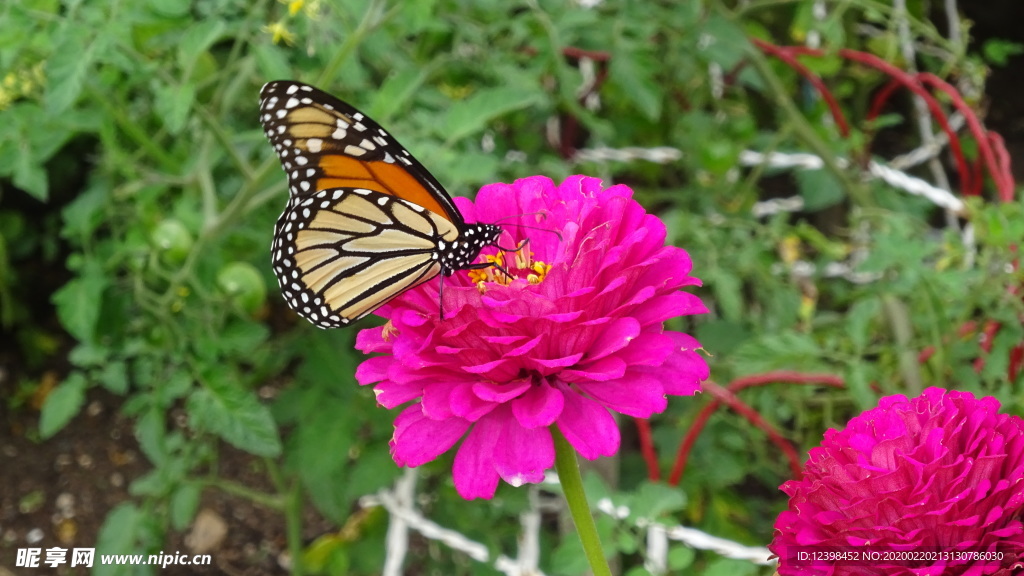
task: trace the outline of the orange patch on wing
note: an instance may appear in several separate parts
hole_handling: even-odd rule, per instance
[[[367,189],[386,194],[391,195],[391,191],[381,184],[374,180],[368,180],[349,178],[319,178],[315,186],[317,190],[326,190],[332,188],[346,187]]]
[[[323,172],[325,177],[330,178],[356,179],[369,180],[374,179],[374,176],[368,167],[367,163],[348,156],[330,154],[322,156],[319,161],[319,166]]]
[[[385,185],[390,191],[389,193],[416,204],[452,222],[451,217],[440,203],[431,195],[430,191],[423,187],[408,171],[396,164],[391,164],[383,162],[375,162],[366,164],[378,181]]]

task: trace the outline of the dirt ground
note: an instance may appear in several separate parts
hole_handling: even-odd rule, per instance
[[[65,565],[55,570],[44,564],[37,568],[14,568],[17,548],[92,547],[104,518],[114,506],[132,499],[127,489],[131,481],[151,469],[133,437],[130,422],[118,415],[121,399],[100,390],[93,390],[82,414],[51,440],[39,443],[26,434],[37,426],[37,415],[26,410],[0,415],[0,576],[16,575],[83,574],[87,571]],[[199,529],[204,535],[174,534],[162,551],[192,555],[195,546],[221,541],[211,552],[211,567],[171,566],[157,572],[165,575],[216,574],[256,576],[288,574],[282,563],[288,562],[282,517],[243,499],[208,489],[202,499]],[[255,489],[269,489],[258,460],[225,445],[220,460],[224,476]],[[310,511],[305,525],[310,539],[331,529],[329,525]]]

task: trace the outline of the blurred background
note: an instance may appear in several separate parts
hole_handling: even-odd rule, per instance
[[[777,486],[798,474],[806,450],[885,394],[915,394],[932,385],[997,396],[1006,411],[1021,414],[1022,312],[1016,245],[1024,238],[1024,220],[1015,182],[1024,164],[1024,34],[1019,0],[972,3],[949,0],[768,0],[459,2],[163,0],[37,0],[0,7],[0,574],[14,574],[18,548],[95,547],[98,554],[203,553],[213,556],[210,567],[96,567],[94,574],[512,574],[500,557],[546,574],[580,575],[586,567],[576,536],[561,537],[557,487],[501,488],[493,501],[461,501],[450,482],[450,455],[407,475],[387,453],[394,415],[376,406],[372,391],[354,383],[356,329],[320,331],[291,313],[281,299],[269,265],[273,225],[286,201],[285,178],[257,122],[258,89],[269,79],[301,79],[351,102],[389,129],[453,194],[471,196],[486,183],[542,173],[556,180],[578,172],[631,186],[639,202],[666,221],[671,242],[690,251],[710,314],[672,328],[695,334],[709,354],[713,377],[702,396],[673,400],[667,412],[646,423],[622,419],[623,449],[587,479],[592,500],[619,514],[598,513],[604,540],[622,573],[772,574],[774,568],[756,561],[786,500]],[[751,554],[682,538],[660,547],[642,520],[689,527],[756,550]],[[84,573],[66,566],[29,573]]]

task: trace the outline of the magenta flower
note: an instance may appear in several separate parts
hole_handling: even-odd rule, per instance
[[[988,574],[1009,574],[1024,546],[1024,420],[1015,416],[997,413],[1000,403],[993,397],[977,399],[970,393],[931,388],[911,401],[899,394],[881,399],[878,407],[853,418],[843,431],[827,430],[822,445],[811,450],[803,479],[787,482],[780,488],[790,496],[789,508],[781,513],[775,524],[776,534],[770,549],[780,557],[780,575],[852,574],[977,575]],[[888,564],[878,561],[836,567],[830,562],[812,565],[794,559],[794,547],[802,546],[838,551],[890,550],[965,553],[1003,551],[1002,559],[963,559]]]
[[[396,419],[391,453],[399,466],[419,466],[438,457],[464,438],[453,461],[456,490],[465,498],[492,498],[500,478],[513,485],[540,481],[555,459],[550,427],[553,423],[582,456],[589,459],[615,454],[621,438],[611,411],[643,418],[665,410],[668,395],[693,395],[709,373],[696,340],[684,333],[665,331],[662,322],[675,316],[707,312],[698,297],[678,289],[701,284],[689,274],[692,264],[685,250],[665,245],[666,227],[631,198],[631,189],[621,185],[603,189],[598,179],[574,176],[557,186],[544,176],[482,187],[475,203],[455,198],[467,221],[502,222],[506,228],[500,244],[509,248],[529,236],[529,246],[518,252],[486,251],[491,261],[498,261],[516,278],[512,280],[496,270],[461,272],[444,280],[445,320],[439,318],[437,279],[405,294],[376,312],[390,321],[386,327],[360,331],[356,347],[366,353],[384,353],[362,362],[355,374],[360,384],[374,383],[379,403],[390,409],[412,401]],[[519,228],[508,218],[518,215],[518,223],[535,229]]]

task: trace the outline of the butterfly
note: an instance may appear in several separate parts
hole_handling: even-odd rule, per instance
[[[495,244],[503,229],[495,224],[467,224],[449,194],[427,170],[382,127],[350,105],[310,85],[293,81],[270,81],[260,92],[260,122],[286,173],[291,198],[277,222],[272,245],[272,266],[287,304],[300,315],[321,328],[340,328],[360,319],[406,291],[439,275],[450,276],[460,270],[488,267],[493,264],[473,263],[483,248]]]

